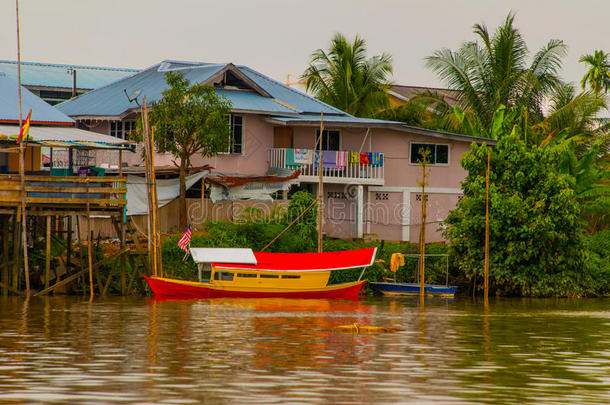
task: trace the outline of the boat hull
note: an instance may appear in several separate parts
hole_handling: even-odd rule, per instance
[[[341,299],[352,300],[357,299],[365,281],[360,281],[348,283],[333,285],[315,289],[285,290],[287,289],[266,289],[260,290],[241,288],[237,288],[231,289],[224,286],[220,287],[215,286],[209,283],[194,282],[165,278],[144,276],[154,294],[160,297],[187,298],[275,298],[318,299]]]
[[[420,285],[415,283],[402,283],[380,282],[370,282],[371,287],[384,295],[391,296],[416,296],[420,294]],[[425,284],[424,287],[424,294],[427,296],[450,298],[454,297],[457,286],[449,286]]]

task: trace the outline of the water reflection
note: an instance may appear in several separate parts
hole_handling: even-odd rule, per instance
[[[610,402],[610,313],[607,300],[490,300],[489,306],[469,300],[432,300],[376,299],[346,302],[295,300],[201,300],[170,301],[136,298],[98,298],[91,302],[75,297],[48,297],[28,300],[0,297],[0,402],[145,402],[276,403],[295,402],[320,403],[373,403],[442,401],[447,402],[604,402]],[[392,334],[356,335],[334,332],[336,325],[354,324],[398,327],[405,330]]]

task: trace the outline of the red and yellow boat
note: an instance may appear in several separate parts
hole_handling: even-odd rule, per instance
[[[199,282],[159,277],[150,277],[144,276],[154,294],[160,297],[187,298],[224,298],[228,297],[251,298],[301,298],[324,299],[357,299],[365,282],[362,278],[365,269],[374,263],[376,247],[348,251],[313,253],[279,253],[253,252],[247,249],[191,248],[194,261],[199,265]],[[331,271],[343,270],[362,268],[358,281],[328,285]]]

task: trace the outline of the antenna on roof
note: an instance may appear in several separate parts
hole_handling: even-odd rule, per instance
[[[124,92],[127,98],[130,103],[134,101],[135,101],[139,108],[140,107],[141,107],[140,103],[137,100],[137,99],[140,95],[142,92],[142,88],[139,88],[132,92],[133,93],[127,94],[126,88],[125,90],[124,88]]]

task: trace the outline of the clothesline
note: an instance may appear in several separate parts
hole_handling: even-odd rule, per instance
[[[335,151],[323,150],[322,157],[323,166],[327,169],[342,169],[348,164],[364,166],[380,167],[383,166],[384,157],[383,153],[377,152],[361,152]],[[303,165],[312,164],[319,165],[320,154],[318,150],[307,149],[303,148],[285,148],[286,167],[297,168]]]

